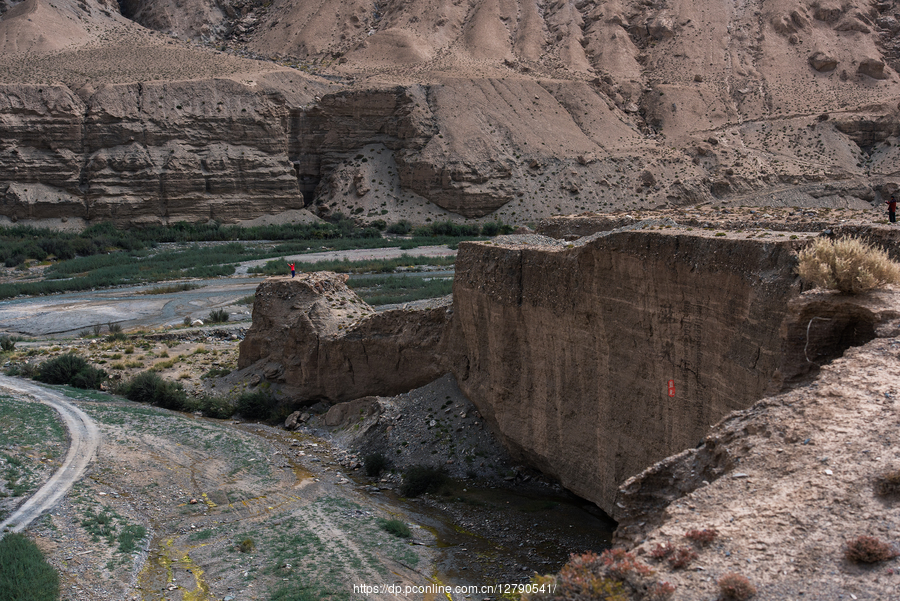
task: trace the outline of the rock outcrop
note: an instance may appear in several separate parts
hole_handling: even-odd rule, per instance
[[[701,443],[711,427],[733,411],[747,408],[762,398],[810,381],[826,363],[882,334],[886,323],[900,315],[900,310],[851,297],[803,291],[796,271],[797,253],[810,236],[782,236],[780,241],[676,229],[604,232],[569,242],[534,235],[500,237],[491,242],[461,244],[457,259],[452,316],[449,307],[375,313],[347,289],[341,277],[325,273],[267,280],[258,288],[252,327],[241,346],[240,367],[276,384],[296,401],[342,401],[406,391],[449,371],[514,458],[546,473],[617,518],[620,514],[619,486],[649,466]],[[715,477],[730,466],[709,443],[694,476],[670,485],[680,489]],[[643,506],[661,501],[651,489],[644,489]],[[885,228],[859,228],[857,233],[871,237]]]
[[[458,256],[454,295],[454,317],[459,343],[455,370],[461,389],[471,398],[515,456],[558,478],[565,486],[616,516],[615,496],[618,486],[628,477],[668,455],[696,445],[710,427],[728,413],[745,407],[808,371],[806,364],[787,360],[783,351],[788,302],[801,291],[795,269],[795,244],[719,239],[711,235],[627,232],[585,240],[570,248],[561,242],[543,247],[516,243],[462,244]]]
[[[447,372],[443,349],[443,341],[450,314],[449,305],[415,312],[401,309],[377,313],[345,286],[347,275],[320,272],[311,274],[300,274],[295,278],[283,277],[269,278],[258,287],[253,310],[253,323],[240,345],[239,369],[247,376],[256,375],[256,381],[277,384],[283,394],[298,402],[311,404],[318,400],[347,401],[370,395],[394,395],[424,385]]]

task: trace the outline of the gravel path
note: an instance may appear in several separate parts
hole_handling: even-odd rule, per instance
[[[6,376],[0,376],[0,387],[22,395],[30,396],[41,402],[50,406],[60,414],[66,425],[70,438],[70,447],[63,464],[44,485],[10,516],[0,524],[0,538],[5,531],[20,532],[43,513],[53,508],[70,489],[74,483],[80,479],[88,466],[97,454],[100,443],[100,434],[96,423],[83,412],[66,400],[64,396],[41,386]]]

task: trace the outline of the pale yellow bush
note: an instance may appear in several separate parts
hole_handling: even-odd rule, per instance
[[[887,253],[853,237],[843,237],[834,241],[828,238],[819,238],[800,252],[798,272],[801,278],[822,288],[835,290],[849,294],[858,294],[891,283],[900,283],[900,265],[891,261]]]

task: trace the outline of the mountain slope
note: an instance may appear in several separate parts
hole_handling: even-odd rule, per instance
[[[189,157],[217,143],[243,147],[241,128],[221,127],[194,112],[153,115],[139,110],[125,122],[116,114],[97,124],[76,110],[71,119],[107,129],[69,149],[76,157],[62,161],[48,148],[16,136],[18,131],[41,129],[47,117],[0,109],[0,214],[34,220],[48,215],[39,205],[55,194],[54,210],[85,219],[112,218],[121,220],[238,219],[240,197],[260,197],[248,206],[248,217],[306,207],[322,215],[337,211],[372,219],[498,218],[520,223],[556,213],[653,207],[702,202],[868,207],[898,189],[900,117],[900,2],[746,1],[447,0],[364,2],[360,0],[249,0],[130,0],[119,7],[65,0],[28,0],[9,9],[0,20],[0,40],[11,57],[0,70],[2,84],[63,84],[85,102],[104,85],[229,78],[246,86],[234,97],[224,93],[219,110],[238,105],[238,119],[250,118],[270,141],[251,150],[266,155],[264,171],[283,183],[270,204],[257,189],[262,179],[231,174],[225,184],[203,164],[207,157],[182,161],[173,186],[165,145],[152,134],[161,123]],[[136,186],[126,170],[113,168],[100,186],[88,166],[98,152],[126,154],[134,144],[143,155],[144,182]],[[154,103],[172,107],[185,103],[164,85]],[[36,174],[67,169],[66,183],[47,183]],[[96,205],[126,203],[133,211],[91,210]],[[261,105],[256,113],[240,103],[248,93]],[[27,10],[45,11],[47,18],[27,21]]]

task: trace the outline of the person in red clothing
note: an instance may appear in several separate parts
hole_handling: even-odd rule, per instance
[[[295,276],[295,264],[293,263],[289,264],[289,265],[291,273],[291,277],[294,278]]]
[[[888,205],[889,221],[892,223],[896,222],[896,200],[894,195],[891,195],[890,199],[885,203]]]

